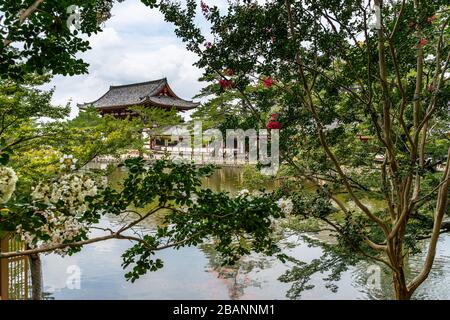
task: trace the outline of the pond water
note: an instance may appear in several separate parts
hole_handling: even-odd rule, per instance
[[[157,256],[164,261],[164,268],[159,271],[146,274],[134,283],[127,282],[124,277],[125,272],[121,266],[121,254],[131,246],[130,242],[122,240],[111,240],[85,246],[80,253],[65,258],[52,254],[43,257],[44,290],[48,298],[55,299],[286,299],[286,294],[292,284],[279,282],[278,278],[290,267],[273,257],[254,255],[242,259],[238,267],[228,268],[219,268],[215,251],[208,245],[174,250],[170,249],[159,252]],[[368,269],[369,265],[361,264],[346,271],[337,283],[338,288],[337,292],[329,291],[323,278],[327,275],[319,274],[312,277],[311,282],[315,287],[303,293],[299,299],[388,299],[390,294],[390,279],[382,273],[380,278],[381,290],[372,290],[366,283],[369,276]],[[429,278],[418,291],[414,297],[420,299],[450,299],[450,236],[444,236],[439,243],[435,266]],[[238,189],[242,178],[242,170],[234,168],[222,168],[204,182],[204,186],[217,190],[233,192]],[[308,247],[298,236],[293,235],[286,240],[292,245],[285,249],[285,253],[307,262],[319,257],[322,251],[318,248]],[[418,270],[424,255],[418,255],[411,259],[410,264],[413,274]],[[114,218],[100,222],[104,227],[115,223]],[[115,179],[119,179],[121,174],[117,172]]]

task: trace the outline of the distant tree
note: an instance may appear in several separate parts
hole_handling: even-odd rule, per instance
[[[31,147],[51,138],[55,133],[53,124],[46,125],[39,122],[39,119],[45,118],[48,120],[63,119],[69,115],[70,109],[68,105],[64,106],[52,106],[50,102],[53,93],[51,90],[46,92],[35,88],[35,87],[43,84],[49,80],[49,76],[41,76],[30,74],[24,78],[22,85],[10,80],[0,80],[0,156],[4,166],[12,157],[16,163],[18,153],[24,156]]]
[[[226,129],[230,129],[239,128],[243,129],[258,128],[264,125],[269,113],[272,109],[271,100],[272,95],[277,94],[273,91],[265,90],[262,85],[256,86],[248,86],[243,90],[246,96],[252,100],[252,109],[246,107],[247,102],[242,100],[242,95],[239,91],[233,90],[223,90],[217,80],[217,75],[212,74],[201,78],[200,80],[212,82],[207,87],[203,88],[196,98],[208,98],[208,100],[199,106],[192,115],[192,121],[201,120],[204,129],[219,128],[224,134]],[[255,95],[261,96],[265,94],[267,98],[256,101],[251,99]]]
[[[97,110],[91,109],[81,113],[73,119],[68,120],[70,109],[69,105],[63,106],[53,106],[51,102],[53,90],[46,91],[35,88],[49,81],[50,76],[45,75],[27,74],[22,84],[9,80],[0,80],[0,157],[3,165],[8,164],[21,175],[21,186],[28,188],[37,180],[52,177],[58,170],[60,157],[64,154],[70,154],[79,159],[80,164],[84,164],[101,155],[108,155],[117,156],[131,149],[141,149],[143,145],[141,131],[143,126],[136,120],[123,121],[109,116],[101,117]]]

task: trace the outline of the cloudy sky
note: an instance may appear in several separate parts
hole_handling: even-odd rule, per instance
[[[72,100],[72,117],[78,113],[77,103],[89,102],[97,99],[107,91],[110,85],[118,85],[152,80],[167,77],[170,84],[176,93],[183,98],[190,100],[204,86],[197,80],[201,75],[201,70],[193,66],[196,56],[186,50],[181,40],[175,36],[173,25],[164,21],[162,14],[156,9],[149,9],[138,0],[126,0],[125,2],[116,4],[112,11],[113,17],[106,22],[103,32],[91,37],[90,41],[92,49],[80,55],[90,66],[88,74],[70,77],[56,76],[48,87],[55,87],[55,92],[53,100],[54,104],[65,104]],[[208,0],[208,4],[224,8],[227,0]],[[204,29],[207,30],[207,25],[203,25]],[[198,21],[202,21],[201,16]]]

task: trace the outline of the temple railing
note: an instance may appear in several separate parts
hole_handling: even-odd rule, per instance
[[[226,150],[231,153],[231,156],[227,156],[225,149],[221,149],[220,151],[222,155],[218,157],[215,156],[212,151],[205,148],[199,151],[183,150],[173,147],[162,147],[160,148],[150,149],[151,153],[142,155],[145,160],[155,160],[164,158],[167,154],[172,159],[182,158],[189,161],[192,161],[197,164],[211,164],[227,166],[242,166],[248,164],[257,164],[257,161],[250,161],[248,155],[249,154],[242,154],[236,149]],[[138,151],[131,151],[118,157],[108,156],[100,156],[91,161],[94,163],[117,163],[129,158],[140,156]]]

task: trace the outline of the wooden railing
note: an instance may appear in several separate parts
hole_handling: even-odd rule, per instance
[[[25,257],[20,257],[0,259],[0,299],[5,300],[26,300],[30,298],[30,292],[31,294],[30,286],[29,265],[28,257],[24,256]],[[21,250],[25,249],[24,244],[15,237],[10,235],[6,235],[0,241],[0,252],[8,252]]]
[[[8,298],[8,273],[9,275],[8,268],[8,259],[0,259],[0,299],[5,300],[9,299]],[[0,238],[0,252],[4,252],[8,251],[8,236],[4,236]]]

